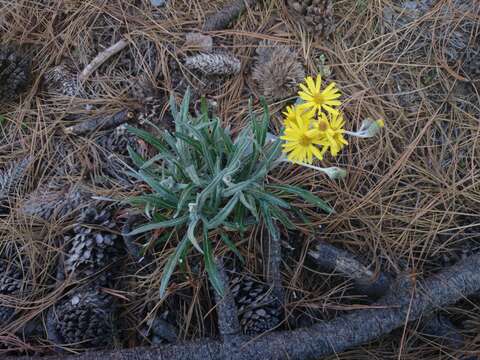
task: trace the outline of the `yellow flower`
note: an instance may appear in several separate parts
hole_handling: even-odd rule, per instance
[[[283,113],[285,116],[284,121],[285,127],[288,127],[292,122],[296,123],[298,117],[303,117],[311,119],[315,116],[315,110],[313,109],[306,109],[300,106],[301,105],[296,105],[294,106],[287,106],[285,111]]]
[[[345,122],[342,114],[339,112],[334,114],[330,114],[329,117],[322,113],[319,114],[319,119],[316,124],[316,128],[320,131],[321,135],[320,140],[320,144],[323,145],[319,159],[323,159],[323,155],[329,150],[333,156],[336,156],[344,146],[348,144],[344,137],[345,130],[343,129]]]
[[[332,82],[323,90],[321,90],[321,76],[317,74],[316,81],[310,75],[305,79],[306,85],[302,84],[299,85],[302,91],[299,91],[299,97],[306,102],[302,106],[306,108],[312,108],[321,112],[323,108],[329,113],[334,113],[339,112],[332,107],[341,105],[341,102],[337,99],[342,95],[334,82]]]
[[[306,163],[311,164],[314,156],[320,158],[321,154],[319,149],[317,146],[322,142],[320,141],[321,133],[318,129],[314,127],[314,121],[312,117],[299,111],[296,111],[296,119],[285,124],[286,126],[284,135],[280,138],[286,142],[283,145],[283,150],[287,155],[288,160],[297,163]]]
[[[285,115],[284,122],[285,122],[285,126],[289,126],[290,123],[296,121],[296,107],[294,106],[287,106],[286,109],[287,110],[283,112],[283,115]]]

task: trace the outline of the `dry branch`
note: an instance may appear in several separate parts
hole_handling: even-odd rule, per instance
[[[97,69],[111,57],[119,52],[123,49],[128,45],[128,41],[122,39],[117,42],[108,48],[98,54],[82,71],[79,76],[79,80],[82,82],[84,81]]]
[[[215,293],[215,299],[217,306],[218,324],[219,331],[224,341],[227,340],[234,335],[240,334],[241,332],[235,301],[229,288],[229,279],[224,267],[223,261],[220,259],[216,259],[217,266],[224,291],[223,297],[216,292]]]
[[[233,0],[218,11],[211,15],[206,18],[203,28],[204,31],[208,31],[221,30],[227,28],[229,24],[245,10],[246,6],[251,6],[255,4],[258,0]]]
[[[65,133],[73,135],[84,135],[95,131],[102,130],[106,130],[113,129],[133,119],[135,115],[132,111],[124,109],[120,111],[109,117],[101,116],[87,120],[83,122],[65,129]]]
[[[357,291],[368,296],[377,297],[383,296],[388,290],[392,281],[390,276],[382,272],[376,273],[364,265],[352,254],[347,251],[339,249],[320,240],[316,245],[314,250],[310,250],[308,254],[320,268],[326,271],[338,272],[344,276],[353,280]]]
[[[62,358],[65,360],[109,360],[113,359],[132,360],[160,360],[165,359],[174,360],[178,359],[225,360],[285,359],[298,360],[316,359],[354,347],[376,339],[409,322],[417,319],[436,309],[449,305],[480,290],[480,254],[476,254],[438,274],[419,282],[412,288],[411,282],[404,281],[391,288],[387,295],[371,308],[356,311],[328,322],[319,323],[307,328],[292,331],[276,332],[254,339],[244,336],[235,337],[234,341],[225,342],[209,339],[164,346],[165,347],[128,349],[113,352],[105,351]],[[59,359],[57,357],[44,357],[45,360]],[[23,356],[23,360],[30,359]]]

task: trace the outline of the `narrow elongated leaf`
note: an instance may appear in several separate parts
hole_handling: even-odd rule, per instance
[[[148,184],[151,188],[161,196],[162,196],[166,199],[164,200],[174,204],[178,203],[178,199],[174,193],[166,188],[158,181],[151,175],[147,171],[141,170],[135,173],[136,177],[141,180]]]
[[[288,209],[291,207],[289,203],[278,197],[270,193],[259,190],[251,189],[247,190],[251,195],[257,199],[261,199],[264,202],[269,203],[273,205]]]
[[[149,144],[153,146],[159,151],[162,153],[169,154],[167,147],[160,141],[148,132],[144,130],[133,127],[129,125],[126,125],[126,129],[130,132],[141,138],[143,140]]]
[[[271,214],[284,225],[287,229],[292,230],[296,229],[296,227],[289,218],[288,214],[277,206],[270,206]]]
[[[254,198],[251,195],[240,193],[240,199],[241,203],[245,206],[256,219],[259,220],[259,215],[256,207]]]
[[[333,208],[331,207],[324,201],[310,192],[306,190],[296,186],[275,184],[267,185],[267,188],[280,191],[299,196],[309,203],[313,205],[318,207],[327,213],[331,214],[335,212]]]
[[[213,251],[210,240],[208,238],[208,232],[204,230],[204,243],[203,241],[204,250],[205,268],[208,274],[209,280],[212,286],[219,295],[222,296],[224,295],[224,287],[221,278],[214,260],[214,256]]]
[[[166,201],[161,197],[153,194],[146,194],[144,195],[130,197],[124,200],[124,202],[128,203],[135,206],[136,205],[147,205],[147,204],[154,207],[158,209],[173,209],[177,208],[171,203]]]
[[[231,251],[239,258],[242,263],[245,263],[245,261],[243,257],[238,250],[238,249],[234,243],[233,243],[228,235],[222,232],[220,235],[222,239],[222,240]]]
[[[148,231],[165,228],[177,226],[186,223],[188,219],[188,215],[186,215],[181,217],[158,222],[150,223],[146,225],[141,226],[127,234],[128,236],[140,234]]]
[[[179,198],[175,214],[172,216],[175,218],[177,217],[191,199],[191,196],[193,192],[194,187],[193,185],[189,185],[188,187],[183,190]]]
[[[178,262],[184,251],[189,243],[188,237],[185,235],[184,237],[176,248],[174,253],[170,257],[164,269],[162,276],[159,292],[162,299],[165,295],[165,294],[169,281]]]
[[[134,150],[131,146],[127,145],[127,150],[129,154],[130,157],[135,165],[136,166],[139,168],[140,168],[145,164],[145,160]]]
[[[279,240],[280,238],[280,232],[272,217],[272,216],[269,205],[266,203],[261,201],[260,203],[263,220],[272,239],[275,240]]]
[[[203,254],[203,250],[201,249],[197,240],[195,236],[195,229],[197,225],[199,220],[197,219],[196,219],[192,221],[191,220],[188,226],[187,232],[187,236],[192,245],[201,253]]]
[[[235,207],[239,199],[240,195],[238,194],[234,196],[227,202],[227,203],[224,208],[221,209],[215,217],[208,222],[207,227],[208,229],[212,229],[217,227],[221,225],[226,218],[228,217]]]

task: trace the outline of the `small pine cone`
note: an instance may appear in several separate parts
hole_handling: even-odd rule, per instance
[[[56,342],[85,349],[90,348],[102,348],[111,345],[113,341],[113,323],[115,310],[113,301],[110,295],[102,293],[97,288],[87,288],[75,291],[58,305],[51,309],[48,317],[49,335]]]
[[[276,46],[269,42],[262,42],[257,50],[257,58],[253,69],[252,78],[257,82],[262,93],[269,100],[279,100],[284,99],[292,95],[296,92],[298,84],[303,81],[305,74],[302,64],[298,60],[296,54],[291,51],[291,49],[285,46]]]
[[[218,54],[201,54],[187,57],[185,60],[185,65],[189,70],[197,71],[201,74],[209,76],[216,75],[227,76],[236,74],[240,72],[241,64],[239,60],[234,56],[230,54],[216,53]]]
[[[127,131],[124,126],[118,126],[115,130],[102,135],[95,141],[98,146],[98,153],[99,157],[97,161],[102,173],[107,176],[110,180],[115,180],[124,185],[129,185],[136,181],[133,177],[126,173],[126,168],[125,164],[132,167],[133,165],[128,152],[128,146],[138,152],[139,148],[139,140],[135,135]]]
[[[236,303],[238,309],[239,321],[243,331],[247,335],[255,336],[275,328],[282,320],[282,308],[280,303],[271,293],[269,287],[247,276],[232,276],[230,281],[231,291]]]
[[[335,31],[335,25],[333,15],[333,5],[332,0],[287,0],[287,5],[292,9],[296,15],[305,25],[307,29],[311,32],[314,37],[327,37]]]
[[[80,215],[79,220],[69,235],[65,236],[65,243],[69,245],[65,258],[64,264],[67,275],[72,275],[77,279],[90,276],[103,269],[114,262],[119,254],[120,237],[112,232],[116,225],[112,218],[112,214],[108,209],[98,210],[95,208],[88,208]]]
[[[0,46],[0,102],[11,100],[15,99],[20,93],[24,91],[30,82],[31,73],[31,59],[10,45]]]
[[[0,171],[0,214],[4,213],[8,213],[9,209],[8,204],[8,198],[14,194],[15,190],[22,186],[24,179],[25,172],[27,168],[30,164],[32,159],[29,155],[23,159],[19,161],[14,161],[7,164],[6,168]]]
[[[79,208],[90,200],[90,194],[78,186],[71,184],[66,184],[56,181],[51,181],[44,186],[41,186],[38,190],[31,194],[22,204],[20,208],[20,212],[25,215],[40,218],[47,221],[55,219],[65,218],[74,214]]]
[[[25,285],[25,280],[27,277],[25,273],[25,265],[20,263],[17,256],[0,257],[0,295],[14,296],[21,293]],[[0,325],[1,325],[9,321],[15,312],[13,306],[0,306]]]
[[[43,80],[44,85],[47,91],[54,94],[58,94],[71,97],[81,96],[82,94],[76,74],[65,64],[61,64],[50,69],[45,73]]]

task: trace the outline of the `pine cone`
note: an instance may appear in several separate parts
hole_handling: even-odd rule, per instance
[[[77,76],[66,64],[61,64],[50,69],[46,72],[43,79],[44,85],[48,92],[61,95],[73,97],[77,96],[81,96],[81,92],[77,77]]]
[[[48,334],[57,342],[82,348],[96,348],[105,347],[113,343],[113,336],[114,304],[110,295],[102,293],[97,288],[88,288],[78,290],[74,292],[53,309],[49,313],[48,321],[50,330],[54,334]]]
[[[282,310],[280,302],[272,295],[268,286],[256,281],[250,277],[245,276],[232,276],[230,282],[232,295],[235,299],[239,314],[239,321],[243,331],[247,335],[255,336],[270,330],[280,324],[282,317]]]
[[[119,126],[113,131],[107,133],[101,136],[96,140],[96,144],[99,146],[98,153],[99,157],[96,161],[101,169],[102,173],[108,177],[117,181],[124,185],[129,185],[136,181],[134,178],[127,174],[127,169],[125,165],[133,166],[133,163],[130,158],[128,151],[128,146],[137,151],[138,152],[139,145],[138,138],[134,135],[126,130],[124,126]]]
[[[335,25],[333,15],[333,7],[332,0],[287,0],[287,5],[292,9],[297,16],[305,25],[308,31],[310,31],[315,38],[320,37],[327,37],[335,31]]]
[[[0,214],[9,212],[8,201],[9,197],[14,194],[15,190],[22,186],[26,169],[33,159],[29,156],[19,161],[14,161],[7,164],[6,168],[0,171]]]
[[[20,212],[28,216],[38,217],[47,221],[54,219],[64,218],[75,213],[75,211],[79,209],[81,205],[89,201],[90,197],[88,192],[75,185],[52,180],[44,186],[42,186],[28,197],[23,203],[20,208]]]
[[[0,46],[0,102],[15,99],[19,94],[25,90],[29,83],[30,79],[31,63],[31,59],[17,50],[12,45]]]
[[[18,261],[18,257],[14,256],[9,256],[0,258],[0,295],[5,295],[12,296],[20,294],[23,289],[26,276],[24,266]],[[12,306],[0,306],[0,325],[1,325],[9,321],[13,315],[15,311]]]
[[[201,74],[209,76],[214,75],[218,75],[225,76],[234,75],[240,72],[241,64],[239,60],[235,56],[228,54],[223,54],[219,53],[217,54],[201,54],[187,57],[185,60],[185,65],[189,70],[197,71]]]
[[[112,219],[112,214],[108,209],[98,210],[95,208],[87,208],[81,215],[78,222],[74,227],[71,233],[65,237],[65,241],[69,246],[65,258],[64,264],[67,275],[74,275],[75,278],[79,279],[90,276],[101,270],[114,262],[119,254],[120,250],[120,237],[112,232],[116,228],[116,224]]]
[[[269,100],[278,100],[286,98],[292,95],[296,92],[298,84],[303,81],[305,74],[302,64],[297,60],[297,56],[289,47],[275,45],[270,42],[262,42],[257,50],[257,56],[255,65],[253,69],[252,78],[257,82],[262,93]]]

